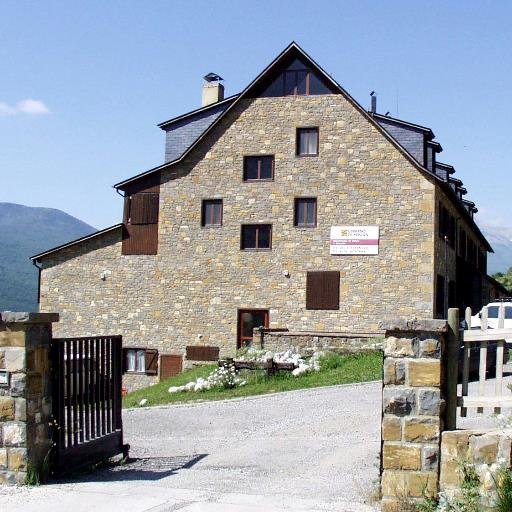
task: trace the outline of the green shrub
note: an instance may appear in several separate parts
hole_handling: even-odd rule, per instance
[[[512,468],[508,468],[502,470],[498,475],[497,491],[498,495],[498,500],[496,506],[498,512],[508,512],[512,511]]]

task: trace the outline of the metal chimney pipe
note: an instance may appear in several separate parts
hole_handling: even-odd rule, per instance
[[[376,113],[377,109],[377,97],[374,91],[371,94],[371,111],[372,113]]]

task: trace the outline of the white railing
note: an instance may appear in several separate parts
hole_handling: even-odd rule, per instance
[[[505,311],[505,304],[500,304],[497,328],[488,328],[488,307],[483,308],[480,319],[480,328],[472,329],[471,322],[472,313],[470,307],[466,309],[465,315],[466,329],[460,332],[463,345],[462,393],[457,397],[457,405],[461,407],[461,416],[466,417],[468,408],[477,408],[477,413],[482,413],[484,407],[493,407],[495,413],[501,413],[501,407],[512,408],[512,394],[503,397],[503,365],[505,350],[508,350],[507,343],[512,344],[512,329],[504,329]],[[468,396],[470,372],[471,350],[477,350],[480,348],[479,354],[478,389],[476,396]],[[496,346],[496,373],[493,393],[489,391],[489,384],[486,385],[487,359],[489,342]]]

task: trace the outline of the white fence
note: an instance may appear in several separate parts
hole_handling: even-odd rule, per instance
[[[480,328],[471,327],[472,312],[470,308],[466,309],[465,315],[466,329],[460,332],[463,346],[462,391],[457,398],[457,405],[461,407],[461,416],[465,417],[467,413],[467,408],[477,408],[477,413],[482,413],[484,407],[493,407],[495,413],[501,413],[501,407],[512,408],[512,393],[508,392],[508,396],[503,395],[503,370],[504,356],[512,343],[512,329],[505,329],[505,304],[500,304],[499,309],[497,328],[489,328],[487,306],[482,310],[480,318]],[[479,347],[478,382],[478,390],[476,396],[468,396],[468,391],[472,356],[478,356]],[[496,371],[494,387],[494,392],[490,391],[490,384],[486,382],[488,363],[488,352],[496,352],[495,365]]]

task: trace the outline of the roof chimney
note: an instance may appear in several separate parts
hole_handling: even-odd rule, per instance
[[[224,86],[219,82],[223,81],[222,77],[214,73],[209,73],[203,77],[205,81],[203,85],[202,94],[202,107],[224,100]]]
[[[371,111],[372,113],[376,113],[377,107],[377,97],[375,91],[373,91],[370,93],[371,99]]]

